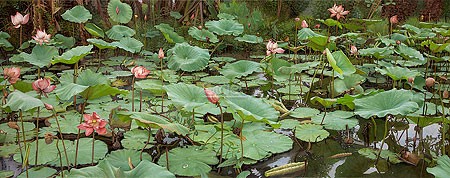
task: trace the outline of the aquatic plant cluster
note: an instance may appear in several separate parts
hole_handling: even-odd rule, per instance
[[[412,24],[400,20],[396,15],[383,19],[356,19],[345,17],[353,13],[337,3],[325,10],[331,15],[326,19],[312,19],[297,17],[292,19],[294,38],[281,40],[279,36],[269,37],[252,31],[255,22],[263,22],[262,16],[255,11],[251,12],[243,2],[197,2],[187,14],[171,11],[174,25],[164,22],[154,24],[143,34],[138,33],[138,14],[127,1],[111,0],[107,2],[108,27],[100,24],[82,2],[59,15],[80,32],[78,36],[65,36],[37,26],[32,35],[22,33],[37,17],[21,10],[10,17],[10,30],[19,30],[19,36],[12,37],[6,32],[0,31],[0,48],[6,57],[2,62],[3,78],[0,79],[2,92],[2,118],[0,126],[0,154],[2,161],[9,160],[19,165],[16,170],[0,170],[1,177],[163,177],[189,176],[270,177],[326,176],[339,177],[372,175],[391,176],[426,176],[447,177],[450,173],[450,164],[448,139],[449,118],[449,86],[450,34],[449,23],[416,22]],[[237,45],[252,52],[247,56],[227,55],[227,51]],[[152,1],[132,2],[142,8],[150,8]],[[161,47],[147,41],[158,37],[164,41]],[[19,48],[9,42],[10,38],[19,38]],[[203,12],[206,6],[211,13],[204,17]]]

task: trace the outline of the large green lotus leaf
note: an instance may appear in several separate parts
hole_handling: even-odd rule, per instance
[[[264,40],[260,37],[253,35],[248,35],[246,34],[241,37],[236,37],[235,40],[243,42],[256,44],[264,42],[262,41]]]
[[[339,21],[332,19],[329,18],[325,20],[320,19],[316,19],[316,20],[321,22],[328,26],[328,27],[337,26],[341,29],[342,29],[342,25]]]
[[[334,80],[334,89],[336,93],[340,94],[346,91],[348,91],[357,86],[366,80],[366,78],[358,74],[351,74],[348,76],[344,76],[343,80],[339,78]]]
[[[412,70],[407,69],[409,68],[403,67],[396,66],[392,67],[387,67],[383,69],[381,69],[377,68],[376,71],[377,71],[384,75],[387,75],[395,81],[404,79],[406,80],[411,77],[414,78],[420,74],[418,71]]]
[[[342,51],[336,51],[332,53],[330,52],[328,48],[327,47],[326,52],[328,61],[334,70],[335,71],[340,74],[340,76],[348,75],[352,74],[356,72],[356,69],[347,57]]]
[[[155,164],[150,161],[146,160],[141,161],[134,169],[128,171],[124,171],[119,168],[114,166],[109,160],[102,160],[98,165],[79,169],[72,169],[67,177],[72,178],[88,178],[97,177],[120,178],[144,177],[153,178],[175,178],[175,175],[167,170],[166,168],[159,166]],[[121,161],[127,162],[125,159]]]
[[[320,111],[318,109],[306,107],[299,107],[289,113],[289,116],[296,118],[310,118],[320,113]]]
[[[232,113],[236,113],[238,111],[239,116],[244,119],[250,121],[260,121],[266,122],[266,120],[273,121],[278,121],[279,112],[274,109],[271,105],[265,102],[261,98],[257,98],[238,92],[233,92],[231,91],[226,93],[224,102],[228,107],[228,112]]]
[[[50,62],[53,64],[59,63],[70,64],[74,64],[76,63],[87,55],[92,53],[91,51],[93,47],[93,45],[89,45],[87,46],[78,46],[67,51],[62,54],[61,56],[57,57]]]
[[[415,32],[417,34],[421,33],[421,29],[412,25],[408,24],[406,24],[400,27],[404,28],[409,31]]]
[[[280,81],[284,81],[289,80],[292,76],[289,74],[284,73],[283,70],[279,70],[283,67],[291,67],[292,65],[292,63],[289,63],[289,62],[279,58],[274,58],[270,61],[272,68],[273,71],[269,71],[269,72],[273,72],[272,75],[274,76],[275,80]]]
[[[188,31],[189,35],[190,35],[194,38],[200,41],[203,41],[206,42],[208,41],[214,43],[220,42],[219,41],[216,35],[215,35],[211,32],[207,30],[203,29],[201,29],[201,30],[194,26],[191,26]]]
[[[102,84],[106,84],[108,83],[108,79],[103,75],[100,73],[96,73],[89,69],[87,69],[79,73],[77,80],[77,84],[85,86],[93,86]]]
[[[27,62],[40,68],[42,68],[51,64],[51,61],[54,57],[59,55],[58,51],[55,47],[51,46],[41,45],[37,45],[32,49],[32,53],[30,54],[23,52],[20,54],[23,59]]]
[[[96,46],[97,48],[102,49],[114,49],[117,47],[111,43],[105,41],[101,39],[87,39],[87,43],[88,42]]]
[[[1,47],[7,51],[13,50],[14,49],[14,45],[13,47],[12,44],[6,39],[11,37],[10,36],[8,33],[1,31],[0,32],[0,47]]]
[[[15,174],[15,172],[11,170],[0,170],[0,177],[13,177]]]
[[[0,130],[4,130],[2,131],[6,134],[4,139],[3,142],[0,142],[1,143],[15,143],[17,140],[17,131],[14,129],[10,128],[7,124],[8,123],[2,123],[4,124],[0,124]],[[27,140],[29,140],[35,137],[35,131],[32,129],[35,129],[35,123],[25,122],[23,123],[26,137]],[[6,154],[3,156],[6,156],[12,152],[9,151],[13,151],[12,153],[15,153],[14,150],[0,150],[0,155]],[[19,131],[19,135],[18,135],[20,140],[23,140],[22,133],[22,132],[23,131]],[[19,125],[20,129],[21,130],[22,130],[21,124],[20,123],[16,123]],[[19,151],[17,146],[17,152]],[[5,152],[7,153],[2,153]]]
[[[236,16],[226,13],[220,13],[216,15],[218,16],[217,17],[220,19],[225,19],[232,20],[236,19]]]
[[[145,146],[148,139],[148,136],[149,132],[145,130],[135,129],[131,129],[133,130],[127,131],[124,135],[124,139],[122,140],[121,141],[123,147],[127,149],[138,150],[140,150]],[[150,137],[150,143],[152,143],[154,137]]]
[[[289,129],[293,130],[296,126],[300,125],[300,121],[295,119],[284,119],[280,121],[281,126],[280,127],[280,128],[285,129]]]
[[[237,36],[243,33],[244,29],[244,26],[241,24],[233,20],[229,20],[223,19],[222,20],[216,21],[209,21],[205,23],[205,25],[208,29],[208,30],[213,32],[219,35],[232,35]]]
[[[259,130],[246,133],[244,129],[244,135],[246,139],[243,143],[244,149],[244,157],[250,158],[256,160],[260,160],[269,156],[276,153],[281,153],[292,149],[292,145],[293,141],[289,137],[279,134],[272,132],[268,132]]]
[[[78,5],[67,11],[61,15],[63,19],[74,23],[84,23],[88,21],[90,19],[92,19],[92,15],[84,6]]]
[[[207,99],[203,89],[197,86],[189,84],[190,85],[183,83],[179,83],[175,84],[172,84],[165,86],[168,96],[171,100],[175,106],[184,108],[185,110],[190,111],[198,107],[205,105],[210,102]]]
[[[96,37],[99,37],[104,38],[104,34],[105,36],[103,29],[99,27],[93,23],[87,23],[84,27],[90,34]]]
[[[419,109],[419,105],[416,102],[412,101],[413,97],[413,92],[406,90],[399,90],[393,89],[395,90],[391,90],[375,94],[375,95],[362,98],[355,99],[353,102],[355,103],[355,113],[366,119],[367,119],[373,116],[383,117],[389,114],[396,115],[406,115],[415,111]]]
[[[133,13],[131,6],[126,3],[123,3],[119,0],[112,0],[108,3],[107,10],[108,14],[111,19],[116,22],[121,23],[127,23],[131,20]]]
[[[395,164],[402,162],[399,158],[398,154],[395,153],[388,150],[381,150],[380,157],[387,160],[392,163]],[[359,150],[358,149],[358,153],[369,159],[376,160],[379,150],[377,150],[370,148],[363,148]]]
[[[205,174],[211,171],[213,169],[208,165],[213,165],[218,163],[219,161],[216,156],[216,152],[196,146],[190,146],[192,147],[184,148],[178,147],[173,149],[169,151],[168,156],[168,160],[169,170],[173,173],[180,176],[198,176],[202,174]],[[166,158],[166,153],[162,155],[160,160],[159,158],[158,164],[162,166],[167,166]]]
[[[336,45],[333,41],[329,41],[328,37],[324,36],[314,36],[309,38],[309,43],[308,41],[307,46],[311,48],[315,51],[319,51],[318,52],[325,50],[325,48],[334,49],[336,49]]]
[[[362,56],[373,56],[377,58],[378,59],[386,58],[388,56],[392,55],[394,52],[395,51],[391,48],[386,47],[382,48],[374,47],[376,48],[370,48],[362,49],[358,50],[358,54]]]
[[[424,64],[426,61],[426,60],[420,52],[413,48],[407,46],[403,44],[402,44],[398,46],[397,50],[395,50],[396,52],[406,59],[420,62]]]
[[[235,83],[240,82],[236,79],[231,79],[221,75],[217,76],[209,76],[201,78],[201,81],[204,82],[211,84],[216,84],[220,85],[225,84]]]
[[[56,34],[53,39],[54,39],[55,43],[55,47],[63,49],[67,49],[72,48],[75,44],[76,41],[74,37],[67,37],[63,35],[59,34]]]
[[[107,34],[108,38],[115,40],[120,40],[122,38],[126,37],[130,37],[134,36],[136,32],[132,29],[126,26],[120,25],[113,25],[112,28],[107,31],[106,32],[106,36]]]
[[[140,52],[143,45],[141,41],[134,39],[136,38],[128,37],[123,37],[125,38],[121,38],[119,42],[112,42],[111,44],[116,46],[117,47],[129,52],[134,53]]]
[[[56,140],[50,144],[46,144],[44,139],[40,139],[39,141],[38,160],[37,164],[40,165],[48,163],[55,160],[59,158],[58,156],[58,152],[56,148]],[[30,154],[28,158],[28,161],[30,165],[35,165],[36,142],[36,141],[34,141],[28,145],[30,145],[30,150],[29,152]],[[21,159],[21,155],[22,154],[18,153],[13,156],[14,160],[18,162],[22,162]],[[68,143],[66,140],[66,144]],[[59,147],[62,148],[62,147],[63,146]]]
[[[166,92],[163,86],[163,84],[161,80],[148,79],[146,80],[142,80],[135,82],[135,86],[137,89],[141,89],[150,91],[152,93],[157,95],[161,95],[165,93]]]
[[[434,43],[432,40],[427,40],[423,42],[422,41],[421,46],[426,46],[434,53],[440,53],[446,49],[450,44],[450,43],[438,44]]]
[[[434,175],[437,178],[445,178],[449,176],[450,174],[450,159],[447,155],[443,155],[443,156],[438,157],[437,162],[437,166],[431,168],[429,167],[427,168],[427,172]]]
[[[315,96],[310,99],[310,100],[312,104],[316,104],[318,103],[325,107],[329,107],[336,103],[337,101],[336,99],[326,98],[322,98],[318,96]]]
[[[323,126],[314,124],[303,124],[301,125],[296,127],[295,132],[295,136],[299,139],[303,141],[310,142],[317,142],[321,141],[325,139],[329,136],[329,132],[323,129]]]
[[[132,165],[138,165],[141,161],[141,153],[140,151],[123,149],[121,150],[117,150],[112,152],[105,157],[105,160],[108,160],[111,164],[113,166],[118,168],[123,171],[127,171],[132,170],[130,169],[128,160],[131,160]],[[142,156],[142,160],[146,160],[151,161],[151,158],[149,154],[143,151]]]
[[[330,112],[326,114],[324,119],[323,124],[326,129],[335,130],[346,130],[347,125],[349,129],[354,127],[358,124],[358,120],[355,118],[353,118],[354,114],[353,112],[343,111],[338,110],[336,111]],[[322,113],[315,116],[311,119],[313,123],[317,124],[321,124],[324,113]]]
[[[90,164],[92,161],[92,138],[80,138],[79,143],[78,153],[77,164]],[[95,140],[94,145],[94,163],[95,163],[104,158],[108,151],[107,145],[103,142],[99,140]],[[70,164],[74,164],[75,160],[76,146],[76,140],[74,141],[65,140],[66,149]],[[58,154],[55,154],[56,159],[48,163],[51,165],[58,166],[60,165],[59,158]],[[59,142],[59,148],[62,150],[63,166],[67,166],[65,159],[65,155],[63,151],[63,147],[61,142]],[[49,155],[47,152],[43,151],[42,156],[40,153],[39,158]],[[56,145],[54,143],[53,146],[51,149],[56,150]],[[29,158],[34,157],[32,153]],[[52,142],[56,143],[56,139]],[[41,146],[38,150],[41,151]],[[45,144],[44,140],[41,141]],[[42,143],[39,141],[39,145]],[[19,157],[20,160],[20,154]]]
[[[242,60],[235,62],[226,64],[220,71],[221,74],[230,79],[243,77],[247,76],[252,73],[258,71],[260,68],[260,63],[255,62],[246,60]]]
[[[309,28],[302,28],[302,29],[298,31],[298,39],[301,40],[307,40],[311,37],[320,36],[322,36],[318,34],[313,31]]]
[[[29,95],[16,90],[8,95],[7,101],[6,105],[2,106],[5,108],[8,107],[13,111],[17,111],[21,110],[25,112],[32,109],[39,107],[44,106],[42,101]]]
[[[32,177],[50,177],[57,172],[56,170],[48,167],[44,167],[40,166],[41,167],[34,167],[28,170],[28,175]],[[19,178],[27,178],[27,175],[25,171],[18,176],[16,177]]]
[[[185,135],[189,134],[189,129],[182,125],[178,123],[172,123],[170,122],[166,119],[158,115],[149,114],[145,113],[137,112],[130,112],[125,115],[127,115],[128,114],[130,118],[134,119],[140,123],[137,124],[142,123],[139,125],[143,125],[147,127],[149,126],[151,127],[162,128],[168,130],[168,131],[177,133],[179,135]]]
[[[208,50],[196,46],[192,46],[187,43],[177,43],[172,49],[168,50],[168,56],[170,56],[169,59],[168,67],[173,70],[180,70],[180,69],[187,72],[190,72],[202,70],[206,67],[210,58],[210,55]]]
[[[157,29],[160,30],[163,35],[168,42],[171,43],[181,43],[185,42],[184,37],[181,36],[177,34],[174,30],[174,28],[169,25],[164,23],[159,23],[161,24],[155,25],[156,30]]]

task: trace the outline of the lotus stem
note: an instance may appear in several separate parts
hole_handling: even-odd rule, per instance
[[[94,155],[95,141],[95,132],[93,132],[92,135],[92,149],[91,156],[92,160],[91,165],[94,165]]]
[[[222,162],[223,158],[223,149],[224,133],[224,127],[223,112],[222,108],[220,104],[220,102],[218,102],[217,105],[219,107],[221,115],[221,136],[220,151],[220,155],[219,166]],[[220,167],[218,172],[220,173]],[[242,129],[241,132],[242,134]]]
[[[21,156],[21,160],[23,163],[24,158],[22,148],[20,142],[20,135],[19,130],[16,130],[16,136],[20,152]]]
[[[142,88],[140,91],[140,102],[139,105],[140,103],[139,108],[139,112],[142,112]]]
[[[64,177],[64,173],[63,168],[62,159],[61,152],[58,145],[59,144],[59,140],[57,136],[56,138],[57,142],[56,143],[56,148],[58,152],[60,165],[62,171],[61,172],[61,176]]]
[[[78,154],[79,142],[80,134],[81,130],[78,128],[77,138],[76,145],[75,159],[74,163],[75,169],[77,166],[77,160]],[[79,124],[81,124],[83,121],[83,115],[87,101],[88,100],[86,97],[86,99],[82,105],[81,111],[81,115]]]
[[[73,83],[76,83],[77,82],[78,70],[78,63],[77,61],[74,65],[74,72],[73,79]],[[73,100],[73,105],[76,109],[77,100],[76,102],[76,95],[74,95]]]
[[[241,160],[243,159],[244,155],[243,139],[243,133],[244,119],[242,118],[241,126],[240,131],[240,139],[241,153]]]
[[[133,74],[132,81],[132,87],[131,85],[132,89],[131,87],[132,93],[132,97],[131,101],[132,107],[131,111],[134,112],[135,111],[134,108],[134,91],[135,89],[134,88],[135,78]]]
[[[168,148],[166,145],[165,150],[166,156],[165,154],[166,162],[166,167],[168,171],[169,169],[169,163],[168,152]]]
[[[23,138],[24,146],[26,147],[27,143],[26,145],[26,139],[24,127],[23,118],[23,112],[20,108],[19,113],[19,115],[21,123],[22,136]],[[27,178],[28,178],[28,155],[29,149],[27,149],[27,153],[24,160],[22,162],[23,165],[22,168],[26,168],[26,174]]]
[[[381,145],[377,155],[377,159],[376,160],[375,165],[378,163],[380,155],[381,155],[381,151],[382,151],[385,141],[386,138],[388,133],[388,128],[389,118],[387,115],[386,118],[385,123],[384,130],[385,128],[384,133]]]
[[[19,49],[22,45],[23,39],[22,35],[23,31],[23,27],[21,24],[19,32],[20,33],[19,36]]]
[[[39,145],[39,119],[40,111],[40,107],[38,107],[37,110],[36,129],[37,127],[36,132],[36,143],[35,158],[35,165],[37,165],[38,159],[38,155],[39,151],[38,153]]]
[[[442,93],[441,90],[441,85],[442,84],[438,83],[438,92],[440,95],[440,99],[442,110],[442,129],[441,127],[442,134],[441,132],[442,136],[442,140],[441,138],[442,144],[442,154],[445,154],[445,142],[446,138],[445,127],[446,122],[444,121],[446,121],[445,114],[445,108],[442,97],[443,97],[441,93]]]
[[[149,143],[150,142],[151,134],[151,129],[149,126],[148,131],[149,131],[147,141],[142,149],[141,148],[140,155],[140,161],[142,161],[142,157],[144,150]]]
[[[53,115],[56,121],[56,122],[58,129],[59,134],[61,138],[62,146],[63,144],[64,153],[66,158],[66,162],[68,167],[70,166],[70,162],[69,162],[66,148],[64,140],[60,126],[59,121],[56,115],[56,111],[53,109],[52,108]],[[61,169],[63,169],[62,166]]]
[[[163,71],[163,58],[160,58],[160,73],[162,85],[164,88],[164,84]],[[164,93],[162,93],[161,108],[161,113],[165,112],[164,111]]]
[[[374,126],[374,140],[376,140],[377,139],[376,135],[377,129],[377,125],[374,119],[374,116],[372,116],[371,119],[372,123]],[[376,149],[376,144],[375,147]]]

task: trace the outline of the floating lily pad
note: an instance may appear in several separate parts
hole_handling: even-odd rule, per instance
[[[78,5],[63,13],[62,15],[61,15],[63,19],[74,23],[84,23],[88,21],[90,19],[92,19],[92,15],[84,6]]]
[[[255,160],[259,160],[269,156],[273,154],[278,153],[284,152],[292,149],[292,145],[293,141],[289,137],[279,134],[273,132],[269,132],[257,130],[252,132],[245,132],[244,135],[246,139],[243,143],[244,147],[244,157],[250,158]]]
[[[34,167],[28,170],[28,175],[34,177],[50,177],[57,172],[56,170],[48,167]],[[26,178],[27,176],[26,172],[25,171],[21,173],[17,178]]]
[[[310,118],[320,113],[320,111],[318,109],[306,107],[299,107],[289,113],[289,114],[291,117],[300,118]]]
[[[394,89],[394,90],[385,91],[374,95],[354,100],[355,106],[355,113],[368,120],[371,116],[384,117],[388,114],[397,115],[406,115],[415,111],[419,109],[418,103],[412,101],[413,95],[412,91],[405,90],[398,90]],[[386,99],[389,98],[389,100]]]
[[[293,119],[284,119],[280,121],[281,126],[280,127],[280,128],[285,129],[293,129],[297,126],[300,125],[300,121]]]
[[[383,69],[382,69],[377,68],[376,71],[377,71],[384,75],[388,75],[390,77],[394,80],[400,80],[404,79],[406,80],[411,77],[414,78],[420,74],[418,71],[412,70],[407,69],[409,68],[395,66],[393,67],[387,67]]]
[[[209,76],[201,78],[201,81],[211,84],[228,84],[237,82],[237,80],[235,79],[230,79],[224,76]]]
[[[133,13],[131,6],[126,3],[124,3],[119,0],[112,0],[108,3],[107,10],[108,14],[111,19],[116,22],[121,23],[127,23],[131,20]]]
[[[322,118],[324,117],[324,113],[315,116],[311,119],[313,123],[317,124],[321,124],[322,120],[323,119],[323,123],[322,123],[326,129],[335,130],[346,130],[347,126],[349,129],[358,125],[358,119],[351,117],[355,114],[353,112],[343,111],[337,110],[339,111],[335,111],[327,113],[324,119]]]
[[[188,85],[183,83],[179,83],[177,84],[173,84],[165,86],[168,96],[177,107],[182,107],[188,111],[191,111],[197,107],[199,107],[205,105],[209,103],[207,99],[203,89],[194,85]]]
[[[210,58],[210,55],[208,50],[196,46],[192,46],[187,43],[177,43],[173,48],[168,51],[170,57],[171,56],[169,60],[168,67],[173,70],[181,70],[189,72],[197,71],[202,70],[206,67]]]
[[[296,127],[295,132],[295,136],[299,139],[303,141],[310,142],[317,142],[321,141],[325,139],[329,136],[329,132],[323,129],[324,128],[320,125],[312,124],[303,124],[301,125]]]
[[[135,83],[135,87],[138,88],[142,89],[147,90],[154,94],[160,95],[165,93],[165,89],[163,88],[163,84],[161,80],[141,80],[136,82]]]
[[[148,139],[148,136],[149,132],[145,130],[135,129],[131,129],[133,130],[127,131],[124,135],[124,139],[121,141],[124,148],[135,150],[141,150],[145,145]],[[150,137],[150,142],[152,142],[154,138],[155,137]]]
[[[243,25],[233,20],[229,20],[223,19],[222,20],[216,21],[209,21],[205,23],[205,25],[208,29],[209,30],[219,35],[232,35],[237,36],[243,33],[244,29]]]
[[[180,147],[170,150],[168,154],[169,168],[170,171],[177,175],[184,176],[196,176],[210,172],[213,169],[208,165],[213,165],[218,163],[219,161],[216,156],[216,153],[213,151],[205,149],[200,149],[202,148],[196,146],[192,146],[187,148],[180,148]],[[158,165],[165,166],[167,165],[165,157],[166,157],[166,153],[160,156],[164,159],[159,159]]]
[[[399,157],[397,154],[392,152],[388,150],[381,150],[380,157],[387,160],[392,163],[395,164],[402,162],[398,157]],[[363,148],[359,150],[358,149],[358,153],[370,159],[375,160],[377,159],[378,151],[371,148]]]
[[[134,165],[138,165],[141,161],[141,151],[121,149],[123,150],[117,150],[112,152],[105,157],[105,160],[108,160],[111,164],[113,166],[123,171],[127,171],[132,170],[129,165],[129,161],[127,160],[131,160],[131,164]],[[149,154],[143,151],[142,156],[142,160],[146,160],[151,161],[151,158]]]

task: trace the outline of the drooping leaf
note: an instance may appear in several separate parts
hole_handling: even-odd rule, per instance
[[[87,43],[88,42],[96,46],[97,48],[102,49],[114,49],[117,47],[114,44],[107,42],[101,39],[96,39],[90,38],[92,39],[87,39]]]
[[[403,44],[399,45],[396,51],[396,53],[400,54],[403,57],[409,60],[417,61],[420,62],[424,64],[426,61],[422,54],[420,52],[413,48],[407,46]]]
[[[243,25],[233,20],[229,20],[224,19],[217,21],[209,21],[205,23],[205,25],[208,29],[208,30],[213,32],[219,35],[232,35],[237,36],[243,33],[244,29]]]
[[[44,106],[42,101],[29,95],[28,95],[17,90],[9,94],[8,96],[6,105],[2,106],[5,108],[8,107],[13,111],[17,111],[21,110],[25,112],[27,111],[35,108]]]
[[[342,76],[345,75],[349,75],[354,73],[355,71],[356,73],[356,69],[347,57],[342,51],[336,51],[332,53],[327,49],[325,49],[326,51],[328,61],[334,70]]]
[[[56,88],[55,92],[60,99],[64,100],[68,100],[70,99],[74,96],[82,92],[89,87],[68,82],[61,82],[61,85]]]
[[[61,15],[63,19],[74,23],[84,23],[88,21],[90,19],[92,19],[92,15],[85,7],[81,5],[77,5],[64,13]]]
[[[353,102],[355,103],[355,113],[368,120],[371,116],[384,117],[388,114],[397,115],[406,115],[415,111],[419,109],[418,103],[412,101],[413,95],[412,91],[405,90],[399,90],[393,89],[395,90],[391,90],[375,94],[375,95],[362,98],[355,99]]]
[[[93,86],[92,86],[80,93],[79,93],[83,98],[91,100],[105,96],[112,95],[116,95],[118,94],[125,95],[129,92],[126,90],[124,90],[113,87],[107,84],[101,84]]]
[[[311,37],[320,36],[322,36],[318,34],[313,31],[309,28],[302,28],[302,29],[298,31],[298,35],[297,35],[299,40],[307,40]]]
[[[173,104],[179,108],[183,108],[188,111],[191,111],[196,108],[205,105],[209,103],[207,99],[203,89],[194,85],[190,85],[183,83],[176,83],[178,84],[173,84],[165,86],[169,99],[173,102]]]
[[[200,41],[206,42],[210,42],[215,43],[219,42],[219,41],[216,35],[215,35],[211,32],[207,30],[203,29],[201,29],[201,30],[194,26],[191,26],[188,31],[189,35],[190,35],[194,38]]]
[[[437,166],[431,168],[429,167],[426,169],[428,173],[434,174],[433,175],[437,178],[443,178],[448,177],[449,174],[450,176],[450,159],[447,155],[443,155],[443,156],[438,157],[437,162]]]
[[[119,42],[112,42],[111,44],[117,47],[129,52],[134,53],[140,52],[142,47],[145,46],[140,41],[134,38],[130,37],[123,37],[125,38],[121,38]]]
[[[131,20],[133,13],[131,6],[126,3],[124,3],[119,0],[112,0],[108,3],[107,10],[108,14],[111,19],[116,22],[121,23],[127,23]]]
[[[324,118],[324,113],[315,116],[311,119],[313,123],[317,124],[321,124],[323,118],[323,123],[322,123],[326,129],[335,130],[345,130],[348,128],[352,128],[358,125],[358,120],[355,118],[353,118],[354,113],[352,112],[345,111],[341,111],[337,110],[339,111],[335,111],[327,113]]]
[[[71,49],[62,54],[61,56],[57,57],[50,62],[53,64],[59,63],[70,64],[74,64],[76,63],[87,55],[92,53],[91,51],[93,47],[93,45],[89,45],[87,46],[79,46]]]
[[[96,37],[99,37],[104,38],[104,33],[103,29],[102,29],[93,23],[87,23],[84,27],[90,34]]]
[[[190,72],[202,70],[206,67],[210,58],[210,55],[208,50],[196,46],[192,46],[187,43],[177,43],[172,49],[168,50],[168,56],[170,56],[168,67],[173,70],[182,70],[188,72]]]
[[[260,64],[256,62],[245,60],[241,60],[236,62],[226,64],[220,71],[221,74],[230,79],[244,77],[242,76],[247,76],[252,73],[258,71],[260,68]]]
[[[168,152],[168,158],[169,164],[166,163],[166,159],[159,159],[158,164],[162,166],[169,165],[169,170],[177,175],[184,176],[198,176],[202,174],[205,174],[211,171],[213,169],[208,165],[213,165],[218,163],[219,161],[216,156],[216,152],[206,149],[201,149],[201,147],[195,146],[190,146],[192,147],[184,148],[178,147],[173,149]],[[162,158],[166,157],[165,152],[162,156]]]
[[[403,67],[395,66],[393,67],[387,67],[383,69],[381,69],[377,68],[376,71],[377,71],[384,75],[388,75],[391,78],[396,81],[404,79],[405,80],[406,80],[411,77],[414,78],[420,74],[418,71],[407,69],[409,68]]]
[[[357,86],[365,81],[366,78],[358,74],[352,74],[348,76],[344,76],[344,78],[342,79],[338,78],[334,80],[334,89],[336,93],[340,94],[346,91],[354,90],[356,86]]]
[[[75,38],[73,37],[67,37],[63,35],[59,34],[56,34],[53,39],[54,39],[55,43],[55,47],[59,48],[66,49],[72,48],[75,44]]]
[[[159,23],[161,24],[155,25],[155,28],[161,31],[161,32],[164,36],[166,40],[170,43],[181,43],[185,42],[184,37],[181,36],[177,34],[174,30],[174,28],[169,25],[164,23]]]
[[[158,115],[149,114],[145,113],[137,112],[133,112],[129,113],[123,113],[123,115],[129,115],[129,117],[138,121],[141,125],[145,125],[147,127],[162,128],[168,130],[168,131],[177,133],[179,135],[185,135],[189,134],[189,129],[182,125],[178,123],[172,123],[170,122],[166,119]]]
[[[248,35],[246,34],[241,37],[236,37],[235,40],[243,42],[256,44],[264,42],[262,41],[264,40],[260,37],[253,35]]]
[[[133,169],[131,168],[130,168],[128,160],[131,160],[131,164],[134,165],[138,165],[141,161],[141,152],[135,150],[131,150],[124,149],[120,150],[113,151],[105,157],[105,160],[108,160],[111,164],[113,166],[123,171],[128,171]],[[151,156],[147,153],[142,153],[142,160],[146,160],[151,161]]]
[[[31,54],[30,54],[23,52],[20,55],[23,57],[24,61],[25,61],[40,68],[42,68],[51,64],[51,60],[55,57],[59,55],[58,51],[55,47],[43,45],[36,45],[33,49]]]
[[[106,32],[106,36],[107,34],[108,38],[115,40],[119,40],[126,37],[130,37],[134,36],[136,32],[132,29],[126,26],[120,25],[114,25],[112,28],[107,31]]]

